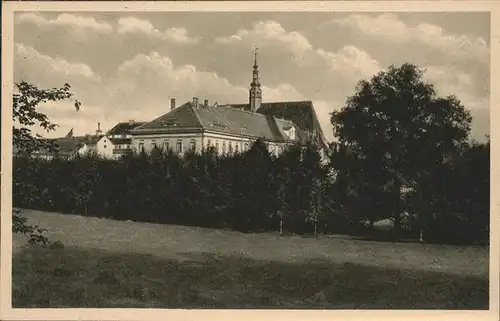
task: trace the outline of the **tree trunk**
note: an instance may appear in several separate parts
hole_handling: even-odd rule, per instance
[[[283,219],[280,219],[280,231],[279,229],[280,232],[281,237],[283,234]]]
[[[400,207],[401,199],[401,183],[399,179],[395,179],[393,200],[393,207],[394,229],[394,237],[395,241],[398,241],[400,237],[401,233],[401,205]]]
[[[314,225],[314,235],[317,236],[318,235],[317,230],[317,223],[315,220]]]

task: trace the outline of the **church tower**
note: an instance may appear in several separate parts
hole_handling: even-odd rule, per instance
[[[250,111],[255,112],[260,108],[262,100],[262,96],[261,87],[259,80],[259,74],[257,60],[257,47],[255,50],[254,56],[255,56],[254,60],[253,73],[253,79],[250,85],[249,94],[249,105]]]

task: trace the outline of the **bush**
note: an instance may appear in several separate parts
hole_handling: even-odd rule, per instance
[[[279,220],[275,214],[280,206],[287,209],[283,213],[286,226],[291,232],[313,233],[313,225],[307,221],[308,213],[317,212],[318,205],[311,201],[315,189],[319,191],[311,182],[319,179],[325,181],[326,177],[318,158],[304,157],[305,162],[295,156],[297,151],[305,155],[313,150],[302,150],[295,147],[281,154],[279,158],[269,154],[263,142],[257,141],[250,150],[238,155],[218,156],[211,149],[199,154],[188,154],[181,158],[170,152],[155,151],[150,154],[130,155],[118,160],[109,160],[90,155],[75,158],[71,160],[57,158],[50,160],[16,158],[14,162],[16,170],[14,189],[14,201],[17,206],[52,211],[123,220],[220,228],[228,228],[244,232],[275,231],[279,229]],[[279,184],[287,184],[285,194],[280,198],[277,194]],[[26,197],[20,197],[28,193],[33,196],[28,202]],[[289,170],[280,173],[284,168]]]

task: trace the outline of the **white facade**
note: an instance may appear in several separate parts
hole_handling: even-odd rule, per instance
[[[101,156],[105,158],[114,158],[114,156],[113,152],[114,146],[112,142],[110,141],[108,137],[104,136],[99,139],[99,140],[96,145],[97,145],[97,153]]]
[[[248,150],[257,139],[248,137],[217,133],[205,132],[203,133],[195,133],[155,134],[134,135],[132,139],[132,150],[137,153],[143,149],[146,153],[151,152],[155,146],[164,150],[172,150],[179,155],[183,155],[186,151],[194,149],[198,153],[210,147],[215,148],[219,155],[239,153]],[[284,143],[267,142],[269,152],[278,155],[285,147]]]
[[[101,136],[95,144],[90,145],[84,144],[84,145],[78,152],[78,154],[82,155],[90,153],[95,153],[101,157],[110,159],[115,158],[113,152],[114,146],[107,136]]]

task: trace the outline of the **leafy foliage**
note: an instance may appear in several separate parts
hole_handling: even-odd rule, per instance
[[[348,98],[343,110],[332,113],[331,122],[339,143],[333,144],[329,166],[324,166],[316,149],[311,145],[290,147],[278,156],[269,153],[265,141],[259,140],[245,153],[220,156],[212,149],[204,150],[201,154],[187,153],[182,158],[170,151],[155,150],[150,154],[127,155],[119,160],[107,160],[94,155],[78,156],[71,160],[57,157],[51,160],[36,159],[28,156],[38,148],[52,148],[49,141],[32,134],[29,128],[37,124],[49,131],[56,127],[45,116],[35,110],[39,103],[73,98],[68,84],[60,89],[43,90],[22,82],[14,99],[15,119],[21,126],[14,129],[14,145],[19,151],[14,160],[14,178],[13,199],[15,206],[116,219],[234,229],[244,232],[283,230],[296,233],[372,233],[374,221],[389,218],[394,221],[396,239],[402,236],[414,236],[424,230],[427,242],[450,243],[473,243],[487,240],[489,235],[489,144],[467,143],[471,119],[470,115],[455,97],[438,97],[433,86],[422,81],[423,71],[412,65],[406,64],[398,68],[392,67],[376,75],[369,81],[361,80],[354,95]],[[33,242],[43,242],[43,229],[28,226],[15,210],[13,231],[29,235]],[[75,102],[77,111],[81,103]]]
[[[37,110],[38,105],[46,103],[72,99],[73,95],[69,84],[64,84],[62,88],[41,89],[24,81],[15,84],[15,92],[13,98],[13,118],[14,122],[13,131],[13,143],[14,153],[25,157],[15,160],[13,179],[14,189],[20,192],[14,195],[14,199],[28,207],[40,201],[37,197],[44,197],[45,188],[36,184],[44,181],[44,177],[37,173],[33,176],[34,180],[27,179],[25,170],[34,163],[28,158],[33,152],[43,148],[54,152],[58,148],[54,143],[38,134],[33,135],[32,130],[33,126],[39,126],[48,132],[53,130],[58,126],[51,122],[47,116]],[[21,212],[20,208],[14,208],[13,213],[13,232],[28,235],[30,243],[39,243],[46,244],[49,240],[42,234],[45,230],[38,227],[28,225],[26,218],[20,216]],[[75,99],[74,105],[77,111],[80,109],[81,103]]]
[[[287,231],[311,234],[315,229],[308,218],[313,216],[316,223],[320,218],[317,200],[323,186],[317,185],[317,181],[325,182],[324,168],[317,153],[310,147],[304,149],[294,146],[277,157],[270,154],[264,142],[258,139],[246,153],[220,156],[210,149],[199,154],[189,153],[180,157],[170,151],[155,150],[150,154],[129,155],[119,160],[106,160],[94,155],[83,156],[72,159],[55,158],[51,160],[17,158],[15,163],[20,165],[30,161],[30,167],[23,166],[23,178],[34,186],[28,191],[34,195],[32,203],[21,197],[15,197],[14,201],[19,206],[46,210],[127,220],[233,229],[245,232],[277,230],[276,214],[279,208],[286,207]],[[14,195],[24,195],[26,184],[14,190]],[[280,187],[285,187],[283,198],[277,196]],[[45,177],[41,181],[36,177]]]
[[[404,64],[398,68],[390,66],[387,71],[382,71],[369,80],[359,81],[355,94],[347,99],[345,107],[332,113],[331,120],[335,134],[339,140],[340,147],[332,158],[332,165],[340,174],[338,182],[349,194],[342,197],[352,219],[358,221],[363,219],[371,222],[383,218],[391,218],[394,222],[396,239],[400,236],[403,219],[402,213],[409,210],[417,214],[421,228],[428,228],[438,220],[455,211],[455,221],[463,223],[468,214],[466,208],[459,209],[454,204],[461,203],[461,199],[453,197],[442,186],[448,178],[443,175],[449,175],[465,180],[472,179],[466,154],[475,151],[478,147],[470,146],[467,141],[470,131],[471,115],[455,96],[438,97],[433,86],[423,81],[424,72],[412,64]],[[484,202],[463,181],[462,196],[475,204]],[[481,185],[480,190],[485,190],[485,182],[474,181]],[[443,226],[434,232],[434,234],[443,234]],[[405,196],[404,189],[411,192]],[[443,220],[451,223],[452,218]],[[488,174],[482,173],[481,177]]]

